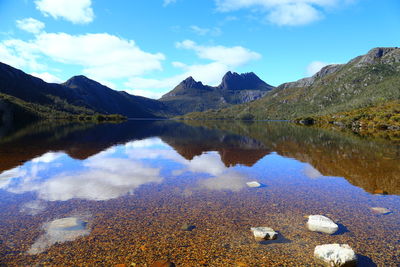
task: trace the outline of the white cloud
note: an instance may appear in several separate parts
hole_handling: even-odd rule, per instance
[[[313,61],[308,65],[306,69],[306,73],[308,76],[312,76],[313,75],[319,71],[324,67],[330,64],[324,62],[318,61]]]
[[[176,3],[177,0],[164,0],[163,3],[163,5],[164,7],[174,3]]]
[[[258,10],[258,12],[265,13],[268,21],[275,24],[293,26],[309,24],[323,17],[323,12],[327,9],[343,4],[347,4],[353,2],[348,0],[215,0],[218,12],[229,12],[244,9]]]
[[[165,93],[161,92],[155,92],[147,90],[139,89],[134,89],[130,90],[124,90],[128,93],[137,96],[142,96],[147,98],[158,99]]]
[[[7,40],[0,42],[0,61],[10,65],[17,68],[27,68],[33,70],[42,70],[46,68],[43,64],[38,62],[39,55],[35,53],[36,48],[35,44],[16,39],[10,39],[12,40]]]
[[[248,62],[253,60],[257,60],[261,58],[261,55],[246,48],[239,46],[232,47],[218,46],[201,46],[190,40],[186,40],[178,43],[175,45],[179,48],[195,51],[199,58],[212,60],[230,66],[235,67],[243,65]]]
[[[164,55],[160,53],[154,54],[148,53],[140,49],[133,40],[126,40],[106,33],[100,34],[71,35],[64,33],[46,33],[38,36],[35,42],[40,50],[42,54],[46,55],[57,62],[81,65],[85,74],[95,78],[103,79],[128,77],[142,74],[148,71],[157,70],[162,70],[161,61],[165,59]]]
[[[203,28],[196,25],[193,25],[189,27],[192,31],[198,35],[203,36],[208,35],[208,34],[213,36],[217,36],[221,35],[222,32],[220,28],[217,27],[213,28]]]
[[[191,76],[196,80],[201,81],[205,84],[214,86],[219,84],[223,75],[229,70],[233,70],[250,62],[261,58],[260,54],[240,46],[229,47],[221,46],[202,46],[190,40],[176,43],[176,47],[182,49],[190,50],[196,53],[199,58],[211,61],[210,63],[188,65],[181,62],[173,62],[172,65],[183,70],[183,73],[170,77],[162,79],[150,79],[139,77],[130,78],[125,84],[125,86],[136,89],[140,89],[144,90],[149,89],[163,89],[164,94],[165,93],[170,90],[183,80],[190,76]]]
[[[162,69],[161,61],[165,59],[164,55],[160,53],[153,54],[144,51],[139,48],[133,40],[127,40],[105,33],[95,34],[73,35],[65,33],[48,33],[44,32],[37,35],[35,39],[26,42],[21,40],[16,39],[3,41],[0,45],[0,61],[4,62],[18,68],[28,68],[38,73],[36,70],[42,70],[47,68],[38,62],[44,62],[46,58],[59,63],[75,65],[81,66],[83,74],[107,84],[109,79],[125,78],[143,74],[150,71]]]
[[[316,9],[310,5],[302,3],[296,3],[298,4],[281,5],[273,9],[269,14],[267,18],[270,22],[279,25],[286,25],[290,26],[303,25],[316,21],[322,18],[322,14]]]
[[[37,0],[35,2],[36,8],[42,12],[46,16],[51,16],[56,19],[62,18],[71,22],[75,24],[84,24],[92,22],[94,18],[94,14],[93,10],[91,6],[92,5],[91,0]]]
[[[45,81],[45,82],[52,83],[61,83],[62,81],[62,79],[47,72],[40,73],[34,72],[31,73],[31,75],[39,78]]]
[[[45,25],[44,23],[38,20],[31,18],[27,18],[19,20],[16,21],[17,27],[25,31],[36,34],[40,32],[44,29]]]

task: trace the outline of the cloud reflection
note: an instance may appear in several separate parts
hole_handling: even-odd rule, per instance
[[[323,176],[319,171],[309,164],[307,164],[304,168],[304,170],[303,171],[306,176],[312,179],[320,178],[324,177]]]
[[[87,170],[75,173],[68,173],[57,176],[44,182],[37,191],[40,198],[45,200],[54,201],[60,200],[64,201],[75,198],[90,200],[107,200],[119,197],[126,194],[131,193],[138,187],[144,184],[154,182],[161,182],[162,180],[159,174],[159,169],[144,166],[141,163],[119,158],[93,158],[83,165],[89,168]]]
[[[211,190],[227,190],[236,192],[239,191],[245,187],[248,180],[243,174],[237,172],[229,171],[228,171],[218,176],[206,179],[200,181],[199,183],[200,187],[202,187]]]
[[[197,187],[210,190],[225,190],[238,191],[243,188],[248,180],[245,175],[231,170],[224,165],[219,154],[215,152],[207,152],[188,160],[183,157],[177,152],[157,138],[152,138],[143,140],[130,142],[124,145],[115,146],[82,161],[73,159],[64,153],[50,152],[34,159],[20,167],[4,172],[0,176],[0,188],[18,194],[33,192],[37,194],[38,202],[25,203],[20,210],[29,214],[38,214],[43,208],[43,201],[67,201],[71,199],[81,199],[99,201],[103,201],[117,198],[127,194],[131,194],[139,187],[145,184],[162,182],[161,170],[168,170],[172,177],[181,175],[186,172],[199,174],[201,176],[205,175],[205,180],[198,182]]]

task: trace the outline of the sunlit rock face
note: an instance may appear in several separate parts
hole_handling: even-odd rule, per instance
[[[345,244],[339,245],[341,244],[326,244],[324,245],[320,245],[315,248],[314,252],[314,256],[329,266],[356,266],[357,257],[355,253],[349,245]]]
[[[60,243],[68,241],[72,241],[80,237],[88,235],[90,231],[87,226],[87,221],[80,217],[67,217],[65,218],[57,219],[47,223],[43,224],[43,230],[46,232],[38,238],[28,251],[28,254],[38,254],[43,252],[49,248],[56,243]]]
[[[274,240],[277,238],[278,234],[278,233],[273,230],[272,228],[268,227],[252,227],[251,230],[256,240]]]
[[[310,231],[320,232],[330,234],[334,234],[338,229],[338,225],[333,222],[332,220],[327,217],[320,215],[310,215],[308,219],[307,226]]]

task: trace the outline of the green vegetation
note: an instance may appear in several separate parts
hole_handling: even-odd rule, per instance
[[[368,107],[322,116],[317,116],[310,118],[298,118],[294,121],[304,124],[304,121],[311,120],[319,127],[328,128],[334,127],[347,128],[360,134],[361,135],[368,135],[381,137],[395,141],[400,141],[400,101],[396,100]],[[389,129],[391,131],[381,131]]]
[[[241,119],[244,114],[252,114],[255,120],[276,119],[291,120],[299,118],[322,116],[378,105],[387,101],[395,101],[400,99],[400,49],[393,49],[380,57],[376,55],[376,48],[366,55],[356,58],[344,65],[334,65],[327,67],[311,78],[288,84],[284,84],[269,92],[262,98],[253,102],[234,106],[228,108],[203,112],[198,112],[186,114],[181,118],[188,119]],[[388,122],[394,123],[396,118]]]
[[[3,105],[0,108],[1,117],[2,119],[7,112],[9,117],[10,115],[17,122],[28,121],[30,122],[42,119],[51,120],[89,121],[94,122],[116,122],[126,120],[126,117],[118,114],[114,114],[106,115],[97,113],[92,110],[82,107],[75,106],[67,103],[67,102],[60,99],[56,100],[52,105],[44,105],[25,101],[15,97],[6,94],[0,93],[0,103]]]

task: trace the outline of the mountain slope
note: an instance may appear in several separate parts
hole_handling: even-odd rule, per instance
[[[152,118],[165,116],[174,113],[166,105],[156,100],[131,95],[127,93],[113,90],[97,82],[82,76],[75,76],[63,84],[59,84],[47,83],[40,79],[27,74],[6,64],[0,63],[0,101],[4,104],[2,109],[0,109],[2,113],[7,113],[6,107],[18,107],[37,117],[65,117],[71,115],[91,115],[99,113],[104,114],[120,114],[128,117],[143,118]]]
[[[167,105],[176,110],[181,114],[196,111],[204,111],[210,109],[215,109],[222,108],[237,104],[249,102],[257,99],[263,96],[267,92],[274,88],[261,80],[258,76],[253,73],[238,74],[236,73],[228,72],[224,76],[220,85],[216,87],[208,86],[196,81],[191,76],[183,81],[171,91],[163,96],[160,100]]]
[[[313,76],[294,82],[283,84],[268,93],[262,98],[250,103],[234,106],[226,109],[201,113],[188,114],[186,118],[226,118],[237,119],[247,115],[258,119],[291,119],[303,116],[322,115],[339,112],[347,111],[372,105],[377,105],[386,101],[400,99],[400,48],[374,48],[365,55],[357,57],[345,64],[338,64],[326,66]]]

